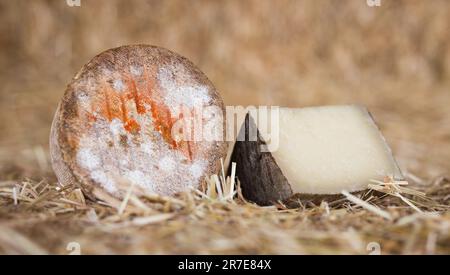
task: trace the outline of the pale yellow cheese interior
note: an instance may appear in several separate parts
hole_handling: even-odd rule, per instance
[[[372,179],[381,180],[387,176],[392,176],[397,179],[401,179],[402,175],[387,143],[375,124],[367,110],[363,107],[350,105],[352,106],[333,106],[302,108],[280,108],[279,119],[279,149],[272,153],[277,163],[290,183],[294,193],[323,194],[335,194],[345,190],[352,192],[365,189]],[[272,140],[277,137],[271,136]]]

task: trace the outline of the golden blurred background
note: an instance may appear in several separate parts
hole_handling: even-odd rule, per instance
[[[221,92],[227,105],[276,105],[294,107],[329,104],[360,104],[367,105],[379,123],[401,166],[406,172],[425,179],[450,172],[450,0],[381,0],[381,7],[370,7],[365,0],[229,0],[225,1],[189,0],[160,1],[152,0],[81,0],[81,7],[70,7],[65,0],[0,0],[0,131],[0,179],[27,177],[54,179],[48,160],[48,136],[53,114],[67,84],[77,71],[95,55],[107,49],[121,45],[143,43],[161,46],[182,54],[198,65]]]

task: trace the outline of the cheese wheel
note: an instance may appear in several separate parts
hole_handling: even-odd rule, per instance
[[[79,72],[68,86],[55,114],[50,136],[50,147],[52,163],[56,176],[61,184],[80,184],[86,192],[97,186],[117,197],[122,197],[130,184],[134,184],[137,194],[150,194],[171,195],[200,186],[206,176],[216,173],[220,167],[220,159],[226,157],[227,143],[223,141],[224,119],[224,105],[219,93],[208,79],[195,65],[185,58],[168,50],[154,46],[136,45],[116,48],[104,52],[94,58]]]

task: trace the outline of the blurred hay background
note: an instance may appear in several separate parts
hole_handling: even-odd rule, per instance
[[[302,1],[236,0],[223,1],[189,0],[161,1],[139,0],[81,0],[81,7],[69,7],[64,0],[0,0],[0,129],[0,180],[12,180],[30,177],[38,180],[44,177],[55,180],[48,161],[48,135],[53,113],[70,79],[93,56],[106,49],[126,44],[144,43],[162,46],[186,56],[203,70],[221,92],[227,105],[264,105],[299,106],[354,103],[367,105],[379,123],[403,170],[425,180],[449,173],[450,164],[450,2],[446,0],[381,0],[381,7],[369,7],[364,0],[306,0]]]
[[[144,43],[166,47],[188,57],[204,71],[222,93],[227,104],[242,104],[296,106],[357,103],[368,105],[394,149],[402,167],[425,176],[434,176],[448,171],[450,164],[450,4],[447,0],[382,1],[381,7],[369,7],[364,0],[335,1],[331,0],[307,1],[183,1],[112,0],[82,1],[81,7],[69,7],[64,0],[9,1],[1,0],[0,5],[0,111],[1,117],[0,154],[3,169],[13,164],[32,174],[36,167],[36,150],[47,153],[47,139],[52,115],[68,81],[89,59],[103,50],[125,44]],[[39,170],[50,168],[41,159]]]

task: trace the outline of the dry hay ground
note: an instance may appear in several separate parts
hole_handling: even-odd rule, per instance
[[[67,245],[78,241],[82,253],[351,253],[367,254],[381,246],[381,253],[450,253],[450,213],[447,209],[450,201],[450,92],[450,0],[383,0],[380,8],[369,8],[364,1],[310,0],[261,1],[257,0],[198,1],[176,0],[171,1],[115,0],[82,1],[82,8],[70,8],[62,1],[34,0],[0,1],[0,253],[49,253],[68,254]],[[290,107],[332,104],[364,104],[372,112],[407,177],[408,187],[401,183],[373,184],[373,188],[381,190],[363,195],[362,199],[376,208],[350,197],[336,202],[290,210],[281,206],[262,208],[246,203],[239,196],[233,200],[209,193],[209,199],[197,193],[184,194],[175,199],[130,197],[126,204],[104,197],[102,202],[88,200],[73,186],[59,187],[49,165],[48,135],[53,113],[68,81],[80,67],[99,52],[116,46],[136,43],[154,44],[173,50],[189,58],[204,71],[222,94],[227,105],[277,105]]]
[[[288,209],[282,203],[269,207],[259,207],[246,201],[229,177],[225,180],[211,179],[202,192],[194,190],[174,198],[155,196],[137,197],[132,194],[133,186],[128,187],[129,193],[123,201],[119,201],[98,190],[96,194],[101,199],[94,201],[86,199],[81,191],[73,185],[63,187],[51,182],[43,181],[0,182],[0,252],[8,254],[69,254],[79,245],[81,254],[191,254],[368,254],[372,253],[393,254],[405,253],[450,254],[450,215],[448,203],[450,199],[450,181],[442,177],[428,183],[414,181],[414,187],[407,187],[406,182],[374,182],[369,191],[355,196],[349,194],[339,200],[313,205],[304,205],[296,209]]]

